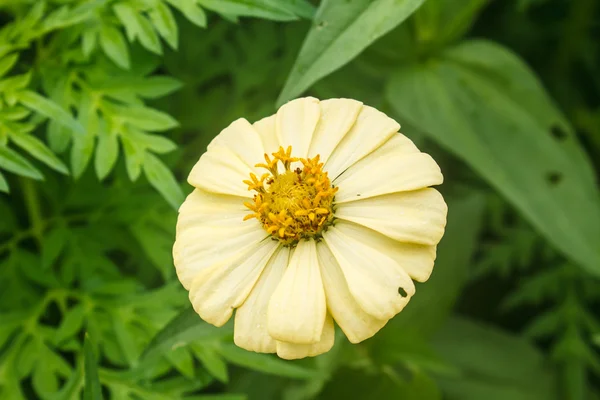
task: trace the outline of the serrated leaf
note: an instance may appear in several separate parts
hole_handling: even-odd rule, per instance
[[[31,110],[21,106],[14,106],[16,107],[7,108],[0,111],[0,119],[11,121],[16,121],[21,120],[25,118],[31,114]]]
[[[131,181],[136,181],[141,173],[142,163],[143,165],[145,151],[140,146],[136,146],[134,142],[133,142],[125,136],[121,136],[121,141],[125,155],[126,163],[126,167],[128,175]]]
[[[164,131],[178,126],[178,122],[171,116],[163,112],[151,108],[140,106],[132,106],[130,107],[122,107],[114,108],[115,112],[125,121],[135,127],[143,130],[152,131]]]
[[[75,335],[82,327],[84,321],[85,315],[85,307],[81,304],[79,304],[69,310],[63,317],[60,325],[58,329],[54,338],[55,343],[59,344],[69,338]]]
[[[563,322],[560,314],[554,310],[553,310],[536,316],[533,320],[527,327],[524,333],[525,336],[531,338],[538,338],[550,336],[555,333],[559,330]]]
[[[233,364],[248,368],[255,371],[278,376],[299,379],[309,379],[314,378],[316,371],[304,367],[289,361],[282,360],[271,355],[249,352],[238,347],[232,344],[223,344],[216,349],[226,360]]]
[[[77,133],[81,134],[85,133],[83,126],[73,118],[73,116],[67,111],[54,102],[42,96],[35,92],[29,91],[21,91],[17,93],[17,100],[26,106],[66,127]]]
[[[47,139],[50,147],[53,152],[57,153],[63,153],[67,148],[71,140],[71,134],[69,129],[55,121],[51,120],[48,124],[47,129]]]
[[[194,370],[194,362],[192,357],[188,349],[180,347],[172,350],[166,353],[165,352],[165,356],[174,367],[184,376],[188,378],[193,379],[195,375]]]
[[[3,57],[0,60],[0,77],[3,77],[6,73],[10,71],[17,61],[19,57],[19,53],[13,53],[13,54],[1,56]]]
[[[183,202],[185,196],[170,170],[166,167],[162,161],[151,153],[146,153],[144,158],[143,169],[146,176],[151,185],[161,194],[174,209],[178,209]]]
[[[53,229],[48,235],[44,237],[41,256],[42,266],[43,269],[46,269],[52,266],[52,265],[58,258],[61,254],[65,247],[67,243],[68,232],[66,229],[58,227],[60,228]]]
[[[501,46],[486,41],[473,41],[464,43],[444,53],[442,58],[428,63],[408,66],[400,70],[387,88],[387,97],[399,116],[460,157],[510,201],[557,249],[593,274],[600,275],[600,210],[600,196],[589,160],[568,124],[552,103],[536,78],[518,57]],[[564,132],[564,138],[558,141],[551,132],[555,128]]]
[[[96,359],[92,345],[88,334],[86,334],[84,342],[84,371],[85,375],[83,395],[83,400],[102,400],[102,396],[100,383],[98,373],[98,368]]]
[[[197,26],[205,28],[207,24],[207,18],[205,13],[203,9],[196,4],[196,0],[166,0],[172,5],[176,8],[191,22],[197,25]]]
[[[277,102],[281,104],[299,95],[318,80],[346,64],[376,40],[404,21],[409,16],[422,4],[424,0],[351,0],[343,2],[336,0],[324,0],[321,4],[314,19],[313,24],[303,44],[299,55],[280,95]]]
[[[10,136],[11,140],[18,146],[24,150],[29,154],[57,171],[67,175],[69,174],[68,168],[64,164],[41,140],[30,134],[16,133]]]
[[[178,316],[174,318],[159,332],[153,337],[150,343],[143,352],[140,363],[141,365],[149,363],[158,358],[164,353],[170,351],[171,349],[186,345],[193,341],[202,340],[211,340],[220,339],[232,335],[232,328],[230,324],[220,328],[217,328],[203,321],[193,309],[190,307],[181,312]]]
[[[87,100],[83,100],[80,105],[80,109],[78,114],[82,124],[85,128],[85,135],[78,135],[73,137],[73,145],[71,149],[71,164],[73,176],[76,179],[82,175],[90,161],[93,154],[95,142],[95,138],[99,130],[100,123],[99,118],[95,110],[91,106]]]
[[[121,319],[119,315],[116,314],[112,316],[112,321],[113,331],[120,349],[120,351],[127,363],[131,367],[136,367],[138,360],[138,350],[132,332],[128,327],[125,322]]]
[[[138,37],[141,44],[148,50],[156,54],[161,55],[162,53],[162,46],[159,38],[152,24],[145,16],[139,15],[138,18],[138,22],[140,29]]]
[[[99,179],[102,180],[108,175],[116,163],[119,153],[119,147],[118,138],[115,133],[105,132],[99,136],[95,156],[95,167],[96,173]]]
[[[211,346],[201,344],[192,346],[193,352],[207,370],[212,375],[220,381],[224,383],[227,383],[229,379],[227,365],[224,360],[215,349]]]
[[[99,38],[101,47],[106,55],[119,66],[124,69],[130,69],[130,64],[129,51],[125,40],[122,33],[118,29],[113,26],[108,25],[104,25],[100,31]]]
[[[29,72],[24,74],[20,75],[13,76],[0,80],[0,92],[11,92],[20,89],[22,89],[29,85],[32,76],[31,72]]]
[[[82,50],[83,53],[86,58],[89,58],[93,51],[96,49],[98,40],[98,33],[95,29],[93,30],[87,30],[83,32],[81,40]]]
[[[0,192],[9,193],[10,191],[9,185],[1,171],[0,172]]]
[[[38,180],[43,180],[43,176],[40,171],[36,168],[28,161],[10,148],[4,146],[0,146],[0,168],[14,173],[23,176]]]
[[[151,135],[135,129],[133,128],[129,128],[125,130],[126,135],[139,146],[150,150],[155,153],[162,154],[170,152],[176,149],[177,145],[169,139],[162,136],[156,135]]]
[[[298,19],[299,14],[306,15],[306,10],[312,8],[311,5],[303,0],[298,1],[278,0],[197,0],[199,4],[205,8],[221,14],[237,16],[244,16],[275,20],[276,21],[289,21]]]
[[[113,10],[125,29],[126,34],[127,38],[132,43],[139,34],[140,34],[141,28],[139,24],[139,16],[138,12],[130,3],[121,1],[113,6]]]
[[[136,77],[130,77],[122,79],[114,79],[97,89],[107,96],[119,99],[125,94],[134,93],[139,96],[144,98],[155,99],[169,94],[181,88],[182,83],[176,79],[166,76],[153,76],[148,78]]]
[[[169,7],[162,2],[158,2],[153,10],[149,14],[150,17],[155,27],[159,33],[169,45],[172,49],[177,49],[178,45],[178,27],[175,19]]]

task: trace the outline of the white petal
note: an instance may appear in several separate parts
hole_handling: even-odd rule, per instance
[[[189,297],[196,312],[206,321],[216,326],[221,326],[227,322],[231,316],[234,308],[241,306],[254,286],[265,266],[279,245],[277,241],[265,239],[258,245],[225,260],[201,271],[194,280],[190,288]]]
[[[178,235],[173,250],[174,263],[178,277],[183,286],[189,290],[194,280],[200,272],[240,253],[245,254],[249,248],[254,248],[268,235],[256,220],[243,221],[237,221],[219,224],[207,224],[182,231]]]
[[[376,109],[368,106],[363,106],[352,128],[341,141],[332,153],[327,162],[324,169],[328,172],[331,179],[335,179],[349,167],[379,147],[400,129],[400,125],[395,121]]]
[[[379,195],[403,191],[415,190],[443,183],[443,177],[439,167],[435,161],[427,154],[419,152],[404,152],[411,149],[410,145],[405,147],[402,142],[395,146],[396,140],[391,140],[346,170],[334,183],[339,189],[335,197],[337,203],[363,199]],[[396,134],[396,138],[404,135]]]
[[[246,119],[240,118],[232,123],[222,131],[212,140],[207,149],[209,151],[215,146],[221,146],[229,149],[241,160],[242,160],[251,171],[255,171],[255,164],[263,162],[265,153],[259,133],[254,128]]]
[[[336,222],[335,227],[345,234],[354,238],[368,246],[384,253],[396,261],[399,266],[413,279],[419,282],[424,282],[428,280],[432,272],[436,255],[436,246],[430,245],[424,245],[398,242],[366,227],[342,220]]]
[[[309,148],[318,120],[319,122],[320,114],[319,100],[311,97],[307,97],[290,101],[281,107],[276,114],[277,132],[278,138],[284,149],[288,146],[292,146],[292,155],[295,157],[307,158]]]
[[[253,171],[237,156],[228,148],[218,145],[213,145],[210,150],[204,153],[193,168],[188,178],[188,183],[195,187],[202,189],[209,192],[252,198],[254,192],[249,191],[247,185],[242,182],[249,179],[249,173]]]
[[[258,281],[250,294],[242,306],[237,309],[235,317],[234,340],[236,345],[249,351],[265,353],[276,353],[276,341],[268,334],[267,325],[267,318],[268,304],[271,297],[282,277],[287,267],[290,255],[290,249],[282,246],[271,258]]]
[[[378,251],[343,233],[335,227],[331,227],[323,235],[325,242],[333,254],[342,270],[351,293],[360,307],[367,313],[380,320],[386,320],[391,318],[402,310],[414,293],[415,288],[411,279],[396,262],[385,254]]]
[[[204,191],[200,189],[196,189],[189,194],[179,210],[178,226],[184,227],[188,224],[195,225],[211,221],[216,221],[233,218],[234,219],[241,217],[242,218],[251,212],[243,203],[249,200],[241,197],[217,194]]]
[[[317,249],[324,285],[328,310],[351,343],[358,343],[371,337],[376,333],[387,323],[387,319],[380,320],[365,312],[358,304],[349,289],[345,278],[339,265],[326,244],[318,243]]]
[[[253,126],[259,134],[266,154],[270,155],[278,150],[281,145],[277,136],[276,123],[276,115],[272,115],[262,119],[254,123]]]
[[[248,210],[242,205],[243,199],[239,197],[211,194],[196,188],[187,198],[180,208],[176,231],[176,238],[173,249],[174,262],[179,279],[185,288],[189,289],[193,280],[200,271],[251,246],[255,246],[268,235],[257,220],[243,221],[243,217],[248,214]]]
[[[270,335],[277,340],[297,344],[308,344],[317,343],[321,338],[326,312],[325,296],[316,251],[316,245],[313,239],[300,241],[291,256],[289,265],[280,283],[270,301],[268,312],[268,330]]]
[[[328,99],[320,102],[321,112],[321,116],[313,137],[312,142],[310,146],[309,157],[320,155],[321,162],[326,162],[338,144],[354,124],[361,109],[363,103],[355,100],[347,99]]]
[[[335,217],[351,221],[370,228],[398,241],[431,245],[437,245],[443,235],[446,223],[447,206],[439,192],[434,189],[428,188],[415,191],[395,193],[347,203],[340,204],[335,211]]]
[[[326,317],[321,338],[318,343],[310,344],[299,344],[276,341],[276,347],[277,355],[281,358],[290,360],[316,356],[327,352],[334,346],[335,333],[333,321],[329,313]]]

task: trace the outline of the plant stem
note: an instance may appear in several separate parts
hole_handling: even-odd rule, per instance
[[[33,183],[30,179],[22,178],[21,182],[23,190],[24,198],[29,218],[32,235],[36,240],[39,248],[41,249],[43,244],[43,232],[44,222],[42,216],[38,193]]]

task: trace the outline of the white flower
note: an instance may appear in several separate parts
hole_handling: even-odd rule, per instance
[[[437,246],[444,232],[447,207],[439,192],[428,186],[442,184],[443,177],[437,164],[430,156],[419,151],[410,140],[398,132],[399,124],[379,111],[354,100],[302,98],[287,103],[274,115],[251,124],[244,119],[236,120],[213,140],[191,172],[188,181],[195,188],[180,209],[173,255],[178,276],[186,289],[195,310],[204,320],[217,326],[225,324],[235,311],[234,341],[237,345],[250,351],[276,353],[283,358],[291,359],[317,355],[328,351],[334,344],[334,320],[352,343],[358,343],[372,336],[405,307],[415,291],[413,281],[425,282],[432,272]]]

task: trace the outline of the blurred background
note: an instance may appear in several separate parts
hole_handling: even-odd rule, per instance
[[[282,400],[321,399],[579,400],[600,399],[600,44],[600,4],[595,0],[321,0],[0,0],[0,399],[143,399]],[[340,334],[332,351],[316,358],[290,362],[241,350],[232,344],[232,325],[217,329],[202,322],[189,308],[188,296],[175,277],[171,256],[177,207],[191,190],[184,179],[211,139],[237,117],[254,121],[274,113],[278,104],[307,93],[319,98],[350,97],[382,110],[400,122],[402,131],[439,162],[446,179],[441,189],[450,207],[448,224],[431,280],[419,285],[410,305],[373,338],[353,346]]]

